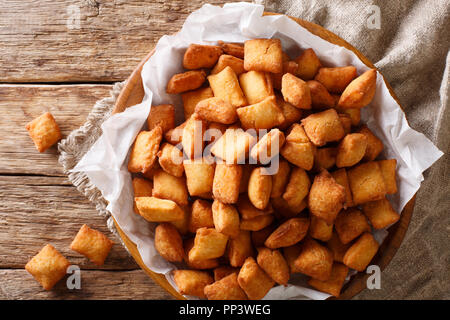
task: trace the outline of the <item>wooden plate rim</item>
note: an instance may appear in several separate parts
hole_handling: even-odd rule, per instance
[[[403,210],[399,221],[389,229],[389,234],[381,246],[377,254],[372,261],[372,264],[378,265],[382,271],[385,269],[394,256],[401,244],[408,228],[413,212],[416,196],[414,196],[407,204]],[[143,100],[144,92],[140,74],[143,66],[154,52],[154,48],[139,64],[127,80],[124,87],[119,95],[112,113],[118,113],[123,111],[128,107],[138,103]],[[125,245],[137,263],[152,279],[173,296],[178,299],[185,300],[186,298],[179,294],[166,279],[164,275],[153,272],[144,264],[135,244],[125,235],[115,220],[114,220],[116,228]],[[371,68],[376,68],[363,54],[347,42],[330,31],[314,23],[297,18],[289,16],[287,16],[311,32],[327,41],[346,48],[355,53],[362,62]],[[370,274],[358,273],[343,287],[341,295],[338,299],[350,299],[366,288],[366,282]],[[383,79],[390,93],[403,110],[403,108],[390,85],[383,76]],[[278,13],[264,12],[264,15],[279,15]]]

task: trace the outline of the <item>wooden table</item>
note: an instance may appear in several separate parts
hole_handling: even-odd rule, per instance
[[[98,215],[93,205],[79,193],[68,181],[58,162],[58,153],[55,146],[43,154],[37,152],[24,126],[30,120],[46,111],[50,111],[55,116],[64,136],[83,124],[90,110],[97,100],[108,96],[113,82],[125,80],[138,63],[150,50],[161,36],[175,32],[180,28],[188,14],[205,3],[222,4],[227,1],[173,0],[140,1],[104,0],[65,1],[55,0],[24,1],[20,0],[0,0],[0,255],[0,299],[171,299],[170,295],[153,282],[138,266],[107,228],[104,219]],[[73,263],[81,268],[81,290],[68,290],[63,279],[51,292],[46,292],[24,269],[25,263],[47,243],[50,243]],[[69,245],[83,223],[103,232],[116,242],[104,265],[98,268],[82,256],[70,250]],[[79,13],[79,30],[73,18]]]

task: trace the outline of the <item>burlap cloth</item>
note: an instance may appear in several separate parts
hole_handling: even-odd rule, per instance
[[[380,290],[363,290],[355,299],[450,299],[450,217],[447,213],[450,207],[448,172],[450,131],[449,92],[449,76],[450,56],[448,52],[450,41],[450,0],[426,0],[380,1],[374,0],[370,3],[358,0],[339,1],[319,0],[263,0],[254,2],[265,4],[267,11],[283,13],[314,22],[337,34],[358,49],[375,64],[393,87],[406,113],[411,127],[422,132],[446,154],[424,174],[425,179],[418,194],[414,214],[404,241],[394,258],[382,274]],[[100,125],[110,114],[123,83],[116,83],[110,97],[97,102],[84,125],[73,132],[59,144],[60,160],[71,182],[94,203],[98,212],[106,218],[109,228],[116,233],[110,214],[106,209],[106,203],[100,193],[82,173],[68,173],[82,157],[101,134]],[[368,11],[371,3],[380,7],[381,29],[368,29],[367,20],[374,11]]]

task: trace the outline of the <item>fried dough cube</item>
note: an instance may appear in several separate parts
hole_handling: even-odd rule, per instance
[[[231,267],[238,267],[242,266],[246,258],[253,255],[253,249],[251,239],[251,235],[249,231],[243,230],[239,230],[238,236],[229,239],[228,246],[228,250],[227,254]]]
[[[174,280],[179,290],[180,294],[184,295],[188,295],[195,296],[201,298],[205,298],[204,289],[206,286],[214,282],[213,278],[211,276],[208,272],[203,271],[189,270],[173,270]]]
[[[311,170],[314,164],[314,157],[315,149],[307,136],[303,127],[300,124],[294,123],[286,136],[286,141],[284,145],[281,150],[282,156],[291,163],[297,166],[306,170]]]
[[[343,138],[345,133],[341,122],[337,113],[334,109],[328,109],[328,110],[310,115],[302,120],[301,122],[307,135],[311,142],[317,146],[324,146],[327,142],[338,141]]]
[[[234,274],[238,275],[240,269],[238,268],[227,266],[222,266],[218,267],[213,270],[214,274],[214,279],[215,281],[219,281],[224,278],[234,273]]]
[[[154,197],[136,197],[135,202],[138,209],[140,215],[145,219],[150,222],[168,222],[183,219],[184,215],[183,209],[178,206],[174,201],[161,199]]]
[[[287,201],[289,207],[299,207],[302,202],[306,197],[308,195],[311,183],[307,174],[302,168],[295,167],[293,168],[285,191],[283,194],[283,199]]]
[[[277,228],[273,232],[265,241],[265,246],[271,249],[275,249],[283,247],[288,247],[293,245],[297,243],[303,239],[307,234],[310,223],[309,218],[303,217],[297,218],[292,218],[288,220],[283,223]]]
[[[349,170],[348,171],[348,176],[350,187],[352,192],[354,205],[358,205],[367,202],[383,199],[386,193],[386,190],[383,177],[378,163],[374,161],[361,164]]]
[[[241,88],[236,74],[231,67],[227,66],[221,71],[219,73],[208,76],[208,80],[213,91],[214,96],[222,99],[230,103],[237,108],[247,105],[247,101],[243,93]]]
[[[183,130],[182,143],[183,150],[188,159],[193,159],[202,157],[203,153],[204,141],[204,136],[207,126],[206,122],[202,119],[196,114],[193,114],[187,121],[185,126]]]
[[[396,222],[400,219],[400,215],[393,209],[389,201],[385,198],[380,200],[364,203],[362,206],[363,214],[368,218],[372,225],[376,229],[381,229],[386,227]]]
[[[333,262],[333,255],[331,251],[327,248],[321,245],[316,241],[311,238],[306,238],[302,245],[301,253],[296,259],[294,263],[296,267],[300,272],[318,280],[325,281],[329,279],[331,274]]]
[[[242,169],[242,174],[239,191],[241,193],[247,193],[248,189],[248,184],[252,170],[253,170],[253,166],[249,164],[244,164],[242,165],[243,171]]]
[[[352,121],[350,117],[346,114],[338,114],[338,115],[343,127],[345,135],[350,134],[351,132],[351,123]]]
[[[160,143],[162,139],[162,129],[159,125],[150,131],[141,131],[137,136],[131,149],[128,164],[128,171],[135,173],[141,172],[145,174],[147,172],[151,169],[156,159]]]
[[[213,228],[201,228],[197,230],[196,235],[194,240],[194,244],[193,248],[189,251],[189,260],[203,260],[216,258],[220,257],[224,255],[228,240],[228,236],[224,235]]]
[[[346,169],[342,168],[331,173],[336,182],[345,188],[346,198],[344,205],[344,208],[348,208],[354,206],[353,201],[352,195]]]
[[[251,202],[247,194],[244,194],[240,196],[238,200],[237,205],[238,210],[241,215],[242,219],[246,219],[246,220],[254,218],[263,215],[267,215],[273,213],[273,209],[270,203],[262,210],[255,207]]]
[[[311,222],[309,230],[309,235],[313,238],[325,242],[331,239],[333,231],[333,224],[329,224],[324,220],[312,215],[311,218]]]
[[[164,135],[165,140],[167,140],[167,142],[173,145],[177,145],[181,143],[182,141],[182,139],[184,128],[186,125],[186,121],[174,128],[167,131]]]
[[[237,279],[238,275],[235,273],[233,273],[217,281],[212,284],[205,287],[204,292],[208,300],[246,300],[248,299],[245,293],[241,288],[239,284]]]
[[[251,236],[253,245],[256,248],[264,246],[264,243],[266,240],[275,229],[275,225],[272,224],[267,227],[260,230],[251,232]]]
[[[378,161],[385,184],[387,194],[393,194],[397,193],[396,174],[396,168],[397,160],[395,159],[390,159],[388,160],[384,160]]]
[[[277,105],[275,96],[270,96],[261,101],[261,102],[244,107],[239,108],[236,110],[240,120],[241,124],[244,129],[270,129],[279,125],[283,123],[285,119],[283,114],[281,110]]]
[[[302,251],[301,244],[295,244],[295,245],[288,247],[284,247],[283,250],[283,256],[285,257],[286,261],[288,264],[290,272],[290,274],[298,273],[301,271],[295,266],[295,261]]]
[[[189,71],[173,75],[169,81],[166,88],[166,93],[171,94],[175,94],[193,90],[197,89],[202,86],[206,79],[206,73],[202,70],[197,70],[193,71]]]
[[[376,88],[376,83],[377,73],[375,69],[370,69],[355,79],[346,87],[339,100],[338,105],[341,108],[361,108],[369,104],[372,100],[375,94]]]
[[[211,149],[211,153],[224,161],[228,164],[244,164],[247,157],[251,148],[256,142],[256,137],[245,131],[240,128],[228,128],[225,132],[214,144]]]
[[[243,59],[244,59],[244,46],[240,44],[236,43],[224,43],[223,41],[219,41],[218,43],[219,45],[223,50],[225,54],[231,55],[238,58]]]
[[[294,60],[299,65],[295,74],[305,81],[313,79],[316,74],[321,66],[321,63],[317,56],[312,48],[310,48],[303,51],[301,55]]]
[[[153,185],[151,181],[141,178],[136,177],[132,179],[132,184],[134,192],[134,197],[141,197],[152,196],[152,193]],[[138,210],[135,203],[134,204],[134,208],[133,208],[135,213],[139,214]]]
[[[335,100],[327,90],[324,85],[323,85],[319,82],[315,80],[310,80],[306,82],[310,90],[312,105],[313,108],[318,109],[325,109],[334,107],[335,103]]]
[[[65,276],[67,268],[70,266],[70,262],[51,245],[48,244],[42,248],[40,252],[36,255],[27,263],[25,267],[26,271],[30,273],[41,285],[45,290],[51,290],[55,284]]]
[[[103,265],[106,258],[114,242],[107,238],[104,234],[99,231],[89,228],[85,223],[80,229],[69,247],[73,250],[85,256],[95,264],[99,266]]]
[[[281,41],[278,39],[254,39],[245,41],[244,46],[244,68],[249,71],[251,70],[275,73],[282,73],[282,52]]]
[[[343,263],[350,268],[354,269],[361,272],[365,270],[368,265],[377,252],[379,247],[378,242],[374,238],[372,234],[368,233],[364,233],[346,252],[343,259]]]
[[[184,172],[183,159],[183,154],[181,150],[174,146],[168,143],[164,143],[161,147],[160,151],[158,153],[159,163],[162,169],[169,174],[178,177],[182,177]]]
[[[277,198],[272,198],[271,201],[272,205],[275,210],[275,214],[277,218],[277,219],[290,218],[297,216],[300,213],[307,207],[307,203],[306,199],[301,202],[297,207],[293,207],[289,206],[288,202],[281,197]]]
[[[243,289],[250,300],[259,300],[263,298],[274,285],[275,283],[258,265],[252,257],[250,257],[245,260],[245,262],[240,271],[238,277],[238,282],[241,288]]]
[[[319,171],[322,169],[327,169],[327,170],[331,168],[335,165],[336,161],[337,148],[329,147],[327,148],[320,148],[316,149],[316,152],[314,158],[314,166],[317,171]]]
[[[334,261],[343,262],[343,259],[346,252],[350,247],[352,243],[344,244],[340,241],[338,234],[335,230],[332,234],[331,238],[327,241],[326,246],[332,251],[334,259]]]
[[[242,230],[257,231],[258,231],[268,226],[272,223],[274,219],[273,215],[269,214],[270,215],[262,215],[249,219],[241,219],[240,227]]]
[[[183,68],[194,70],[192,69],[210,68],[214,66],[219,58],[223,53],[222,49],[218,46],[209,45],[191,44],[186,51],[183,58]]]
[[[142,174],[146,179],[153,180],[153,177],[155,173],[156,172],[161,169],[161,168],[158,161],[155,161],[151,169],[146,172]]]
[[[181,95],[183,103],[184,112],[185,120],[188,120],[191,115],[195,112],[195,108],[198,103],[199,102],[205,99],[209,98],[214,97],[213,90],[209,87],[205,87],[207,88],[201,88],[196,90],[183,93]]]
[[[218,163],[216,166],[213,183],[213,192],[214,198],[224,203],[228,204],[232,204],[237,202],[239,195],[239,185],[241,180],[242,174],[242,166],[238,165],[230,165]]]
[[[278,129],[272,129],[267,133],[255,144],[251,150],[250,155],[252,158],[257,159],[260,163],[265,164],[270,163],[271,159],[279,154],[280,149],[284,145],[285,139],[284,133]]]
[[[311,109],[311,105],[312,103],[311,99],[311,95],[309,87],[306,82],[289,73],[285,73],[282,78],[282,86],[281,90],[284,100],[296,107],[300,109]]]
[[[169,104],[164,104],[162,105],[152,106],[149,115],[147,119],[148,129],[149,131],[153,129],[158,126],[161,126],[164,135],[168,130],[175,128],[175,109],[173,105]]]
[[[238,76],[243,73],[245,72],[244,65],[244,60],[233,56],[231,55],[224,54],[220,56],[218,61],[214,68],[212,69],[211,74],[215,74],[218,73],[228,66],[231,67],[236,74]]]
[[[280,159],[279,161],[279,165],[277,173],[272,176],[272,188],[270,196],[272,198],[277,198],[282,196],[285,191],[287,183],[288,183],[290,175],[291,169],[288,162],[284,159]]]
[[[384,147],[383,143],[378,137],[373,134],[371,130],[364,125],[361,128],[358,132],[365,135],[367,138],[367,146],[365,154],[363,158],[364,161],[373,161],[382,151]]]
[[[234,205],[224,204],[217,200],[213,202],[212,208],[213,220],[216,230],[226,235],[230,236],[230,238],[234,238],[238,236],[240,231],[240,223],[239,214]]]
[[[285,259],[281,253],[277,250],[273,250],[263,247],[258,249],[257,263],[275,282],[282,285],[287,286],[288,281],[290,276],[289,267]]]
[[[236,108],[229,103],[229,102],[219,98],[213,97],[200,101],[197,105],[195,109],[195,113],[202,119],[207,121],[220,123],[227,124],[231,124],[237,121],[238,118],[236,112]]]
[[[158,170],[154,175],[153,181],[154,185],[153,191],[152,195],[158,198],[171,200],[177,203],[178,205],[183,206],[188,204],[188,193],[186,183],[186,179],[183,177],[177,177],[173,176],[162,170]]]
[[[212,209],[212,205],[209,201],[198,199],[192,204],[192,209],[189,226],[189,232],[194,233],[200,228],[214,228],[213,214]]]
[[[262,101],[266,98],[274,95],[271,76],[267,73],[256,71],[248,71],[250,72],[242,73],[239,77],[239,82],[242,89],[249,105],[258,103]]]
[[[182,207],[183,214],[182,218],[178,220],[170,221],[170,222],[178,231],[181,235],[186,235],[188,232],[190,220],[191,212],[191,207],[188,203],[188,205]]]
[[[281,73],[271,74],[272,82],[273,87],[278,90],[281,90],[282,86],[282,77],[287,73],[294,74],[296,73],[298,68],[298,64],[294,61],[283,61],[283,70]]]
[[[219,266],[219,261],[217,258],[201,260],[193,260],[189,259],[189,253],[192,248],[193,248],[194,244],[194,238],[189,238],[191,239],[186,239],[184,242],[184,250],[185,254],[184,259],[188,267],[192,269],[198,269],[200,270],[211,269],[215,268]]]
[[[281,110],[285,118],[285,119],[282,124],[281,123],[278,127],[282,130],[283,130],[287,128],[296,122],[297,122],[301,119],[302,113],[301,109],[299,109],[295,107],[291,104],[287,102],[283,99],[283,97],[278,94],[276,96],[276,102],[278,106]]]
[[[316,279],[311,278],[308,282],[309,285],[318,290],[332,295],[332,296],[339,297],[341,290],[343,286],[349,270],[347,266],[335,262],[332,267],[331,275],[329,279],[325,281],[321,281]]]
[[[310,212],[314,215],[324,220],[329,224],[333,223],[337,215],[342,208],[346,198],[345,192],[345,188],[338,184],[326,170],[323,170],[320,174],[315,176],[314,180],[309,193],[308,204]]]
[[[337,151],[336,162],[336,166],[340,168],[343,167],[349,167],[354,165],[358,163],[363,157],[365,153],[367,146],[367,139],[365,135],[360,133],[351,133],[347,134],[339,144]]]
[[[155,232],[155,248],[160,255],[166,260],[172,262],[182,262],[185,254],[184,252],[183,243],[181,237],[177,230],[172,224],[168,223],[161,223],[156,227]]]
[[[361,118],[361,109],[355,108],[341,108],[336,106],[335,108],[336,110],[339,114],[345,114],[349,116],[351,120],[351,125],[356,126],[358,126],[360,122]],[[339,98],[339,96],[336,97]]]
[[[355,66],[345,66],[347,67],[324,68],[320,68],[314,79],[315,80],[323,84],[327,90],[331,93],[342,93],[352,80],[356,77],[357,73]]]
[[[272,176],[267,174],[266,169],[261,167],[253,169],[253,170],[250,176],[248,187],[248,196],[253,205],[260,210],[264,210],[267,206],[270,199],[270,195],[272,187]]]
[[[334,223],[336,231],[342,243],[345,244],[349,243],[365,232],[370,232],[371,230],[370,226],[365,216],[358,209],[352,208],[351,209],[343,210],[339,213]]]
[[[60,129],[51,113],[47,112],[29,122],[26,126],[26,130],[28,131],[30,136],[34,143],[37,150],[41,153],[45,151],[53,145],[62,138],[61,134]]]
[[[200,159],[190,160],[183,163],[186,176],[187,186],[190,196],[199,196],[207,193],[212,192],[213,181],[214,177],[215,169],[215,163],[213,162],[209,163],[204,157]]]

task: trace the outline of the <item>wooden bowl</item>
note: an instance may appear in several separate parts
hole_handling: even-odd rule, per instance
[[[415,195],[407,204],[403,210],[399,221],[389,229],[389,234],[381,246],[377,254],[370,264],[378,265],[382,271],[389,263],[395,254],[401,244],[407,230],[413,211],[415,200]],[[132,106],[141,102],[144,96],[144,91],[140,73],[144,64],[153,53],[153,49],[140,63],[132,73],[128,79],[118,98],[112,114],[124,111],[127,107]],[[333,33],[316,24],[297,18],[289,17],[312,33],[332,43],[346,48],[354,52],[364,64],[371,68],[376,68],[363,54],[344,40]],[[169,284],[164,275],[155,273],[145,266],[135,244],[126,236],[116,222],[115,225],[123,241],[131,254],[140,267],[155,281],[168,292],[178,299],[186,299]],[[339,299],[349,299],[351,298],[366,288],[366,281],[369,275],[364,273],[358,273],[344,286]],[[399,101],[388,82],[383,78],[384,81],[392,96],[400,105]],[[264,15],[277,15],[277,13],[264,12]]]

